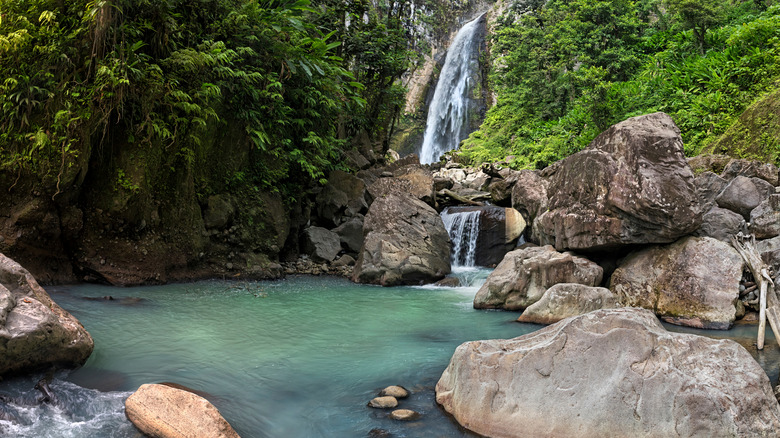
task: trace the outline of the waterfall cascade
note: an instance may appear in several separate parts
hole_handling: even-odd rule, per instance
[[[480,227],[481,210],[467,211],[452,211],[448,208],[441,212],[442,219],[452,242],[451,257],[451,263],[453,267],[471,267],[475,266],[475,259],[477,243]]]
[[[472,77],[478,68],[478,55],[476,47],[479,42],[479,25],[482,15],[467,23],[458,31],[448,51],[428,112],[426,127],[423,143],[420,152],[420,163],[427,164],[436,162],[443,153],[457,148],[461,140],[468,136],[468,125],[471,89],[473,85]]]

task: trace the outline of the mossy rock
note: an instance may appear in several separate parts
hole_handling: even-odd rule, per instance
[[[780,164],[780,88],[753,102],[740,116],[721,137],[703,149],[702,153],[725,154],[733,157],[751,159]]]

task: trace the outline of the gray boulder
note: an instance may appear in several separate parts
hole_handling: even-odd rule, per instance
[[[352,278],[354,282],[377,284],[388,286],[403,284],[415,284],[435,282],[450,272],[450,240],[441,218],[434,209],[422,201],[407,195],[391,192],[373,202],[365,218],[363,230],[365,236],[364,243],[355,266]]]
[[[587,313],[596,310],[620,307],[617,296],[608,289],[601,287],[593,287],[572,283],[559,283],[547,289],[541,299],[527,308],[518,319],[519,322],[524,322],[542,324],[551,324],[566,318]]]
[[[694,335],[667,332],[650,311],[631,308],[598,311],[567,319],[533,333],[513,339],[466,342],[458,347],[436,386],[436,401],[463,426],[479,434],[496,438],[543,437],[730,437],[775,436],[780,426],[780,411],[767,375],[746,350],[734,341],[712,339]]]
[[[780,236],[769,239],[763,240],[756,242],[756,248],[761,255],[763,261],[773,268],[775,275],[776,284],[780,283]]]
[[[665,321],[675,324],[708,329],[728,329],[736,319],[736,303],[739,297],[739,286],[743,270],[743,260],[731,245],[711,238],[686,237],[670,245],[649,247],[630,254],[612,275],[609,288],[618,295],[621,303],[627,306],[640,307],[653,310]]]
[[[763,180],[767,182],[772,186],[776,186],[780,184],[780,175],[778,167],[773,164],[759,161],[754,161],[739,159],[733,159],[727,163],[721,175],[728,180],[739,176],[743,176],[751,178],[755,177]]]
[[[331,231],[333,231],[338,235],[342,246],[355,253],[359,252],[362,246],[363,240],[363,219],[359,217],[352,217]]]
[[[758,180],[742,176],[737,176],[729,183],[717,197],[716,201],[719,207],[731,210],[741,215],[748,221],[751,211],[759,205],[762,201],[768,197],[768,188],[759,183],[758,184],[764,190],[760,191],[756,184],[759,181],[769,184],[762,180]],[[774,187],[770,188],[773,192]]]
[[[750,216],[750,231],[755,234],[757,239],[766,239],[775,237],[780,235],[780,195],[773,194],[751,211]]]
[[[303,230],[302,247],[303,253],[311,256],[314,261],[323,261],[328,262],[333,261],[341,249],[341,244],[339,236],[333,232],[321,227],[310,227]]]
[[[534,236],[542,244],[553,244],[556,249],[605,249],[634,244],[671,242],[696,230],[701,224],[702,208],[694,186],[694,175],[684,156],[683,145],[679,130],[670,117],[662,112],[629,119],[613,126],[598,136],[586,149],[564,159],[551,169],[548,210],[538,216],[533,225]]]
[[[699,230],[694,233],[695,236],[704,237],[711,237],[729,243],[732,236],[736,235],[738,232],[746,230],[746,224],[744,218],[740,215],[732,211],[715,206],[703,215],[703,222]]]
[[[563,253],[557,251],[550,245],[543,247],[530,247],[509,252],[482,285],[474,297],[474,308],[501,308],[507,310],[522,310],[540,300],[546,290],[557,283],[576,283],[594,287],[602,282],[603,270],[600,266],[586,259],[567,252]]]
[[[521,212],[528,224],[532,224],[534,220],[538,215],[547,210],[548,200],[548,196],[547,192],[549,184],[548,180],[540,175],[539,171],[531,170],[521,170],[514,175],[515,182],[512,188],[512,192],[511,199],[512,207]]]
[[[208,197],[206,210],[203,213],[203,219],[205,227],[209,229],[223,229],[229,226],[235,216],[236,210],[232,195],[222,194],[220,195],[213,195]]]
[[[368,208],[368,200],[366,192],[366,186],[363,180],[354,175],[337,170],[330,173],[327,184],[316,198],[316,210],[318,217],[330,226],[337,226],[344,222],[343,218],[365,213]]]
[[[93,340],[78,320],[55,303],[27,270],[11,259],[0,253],[0,375],[34,371],[38,369],[54,366],[76,367],[82,365],[92,352],[94,345]]]
[[[705,211],[711,209],[715,204],[715,200],[718,196],[728,184],[728,181],[712,172],[705,172],[695,177],[694,182],[697,194]]]

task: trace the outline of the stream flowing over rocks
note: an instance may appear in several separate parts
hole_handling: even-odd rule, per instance
[[[55,303],[27,270],[14,261],[0,253],[0,375],[28,372],[54,366],[74,367],[82,365],[93,351],[94,344],[91,337],[78,320]]]
[[[780,409],[766,374],[745,349],[736,342],[668,332],[650,311],[631,308],[598,311],[567,319],[533,333],[513,339],[466,342],[457,348],[450,363],[436,386],[436,399],[462,426],[479,434],[496,438],[537,436],[544,437],[594,437],[617,436],[646,437],[685,437],[689,436],[730,437],[774,436],[780,425]]]

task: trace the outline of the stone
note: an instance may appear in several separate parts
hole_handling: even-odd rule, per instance
[[[404,387],[396,385],[392,385],[394,386],[389,386],[385,388],[380,392],[379,396],[389,396],[397,398],[395,399],[400,399],[405,398],[409,396],[409,391],[404,388]]]
[[[359,217],[352,217],[331,231],[335,232],[338,236],[342,247],[352,252],[356,253],[360,251],[363,243],[363,219]]]
[[[391,193],[397,193],[408,194],[432,206],[435,202],[434,180],[430,172],[419,167],[411,166],[397,170],[396,176],[379,178],[368,187],[368,193],[372,201],[385,196]]]
[[[464,213],[479,212],[478,217],[473,219],[479,220],[474,251],[474,264],[478,266],[493,266],[499,263],[507,252],[516,247],[516,243],[525,230],[526,224],[521,214],[516,209],[493,206],[458,206],[445,209],[440,216],[446,220],[445,224],[453,239],[459,233],[453,234],[453,228],[468,228],[470,223],[462,223],[464,219]],[[465,260],[465,253],[468,249],[467,245],[459,245],[453,241],[453,259],[460,249],[460,258]]]
[[[235,438],[239,436],[213,405],[204,398],[189,391],[162,384],[144,384],[134,393],[128,397],[125,403],[126,416],[140,431],[149,436],[163,438],[207,437],[222,438]]]
[[[381,396],[373,398],[370,402],[366,405],[373,408],[382,409],[386,409],[393,408],[398,406],[398,402],[396,398],[391,396]]]
[[[726,180],[712,172],[705,172],[695,177],[694,182],[697,194],[701,202],[704,211],[711,209],[715,204],[715,200],[718,196],[728,184]]]
[[[775,436],[780,424],[780,409],[773,395],[769,378],[744,347],[731,340],[668,332],[650,311],[632,308],[601,310],[571,318],[518,338],[467,342],[458,347],[436,386],[436,401],[464,427],[478,434],[496,438],[547,437],[712,437]]]
[[[339,236],[335,233],[322,227],[309,227],[303,230],[302,249],[303,253],[311,256],[314,261],[323,261],[328,262],[333,261],[341,249],[341,244]]]
[[[780,195],[774,193],[750,212],[750,231],[754,234],[757,239],[766,239],[775,237],[780,235]]]
[[[563,253],[556,251],[551,245],[541,247],[530,247],[509,252],[488,277],[475,296],[474,308],[501,308],[507,310],[522,310],[540,300],[546,290],[557,283],[576,283],[591,286],[597,286],[602,282],[603,269],[598,265],[586,259],[567,252]]]
[[[771,163],[766,163],[759,161],[755,161],[740,159],[732,159],[725,167],[721,174],[725,179],[731,179],[739,176],[743,176],[751,178],[758,178],[763,180],[774,186],[780,185],[780,171],[777,166]]]
[[[207,229],[217,229],[219,230],[227,228],[231,224],[236,212],[236,210],[232,196],[228,194],[223,194],[219,195],[213,195],[208,197],[206,210],[203,213],[203,218],[204,224]]]
[[[775,275],[775,283],[780,285],[780,236],[771,239],[761,240],[756,242],[756,249],[760,254],[763,261],[773,268]]]
[[[411,421],[419,419],[421,416],[419,413],[412,410],[406,409],[398,409],[391,412],[389,416],[391,419],[401,421]]]
[[[9,374],[24,373],[55,366],[74,367],[82,365],[93,351],[94,343],[91,337],[78,320],[55,303],[27,270],[10,258],[0,253],[0,376]]]
[[[553,244],[557,250],[607,250],[627,245],[671,242],[698,229],[701,223],[702,209],[695,189],[693,173],[684,156],[683,145],[679,130],[670,117],[662,112],[628,119],[611,127],[596,137],[586,149],[564,159],[550,170],[549,200],[548,209],[536,218],[533,225],[533,237],[542,244]]]
[[[542,177],[538,171],[534,170],[521,170],[514,176],[515,182],[512,188],[511,202],[513,207],[521,213],[528,224],[532,224],[534,220],[538,215],[547,210],[548,200],[547,191],[549,184],[548,179]]]
[[[450,272],[450,240],[441,218],[434,209],[422,201],[411,196],[398,193],[391,193],[374,201],[365,218],[363,230],[365,236],[364,243],[355,266],[352,278],[354,282],[377,284],[387,286],[436,282]]]
[[[366,185],[363,180],[354,175],[336,169],[328,175],[328,183],[316,197],[316,211],[319,218],[324,221],[324,225],[337,226],[343,222],[343,218],[365,213],[368,208],[368,198],[366,192]]]
[[[547,289],[539,301],[526,308],[517,321],[522,322],[541,324],[551,324],[566,318],[587,313],[595,310],[620,307],[617,296],[608,289],[601,287],[594,287],[571,283],[559,283]]]
[[[739,287],[744,265],[742,258],[731,245],[708,237],[686,237],[670,245],[658,245],[637,251],[627,256],[611,277],[610,289],[617,294],[622,305],[651,309],[664,320],[674,324],[707,329],[729,329],[736,319],[736,302],[739,297]]]
[[[434,283],[436,286],[445,287],[451,288],[460,287],[461,285],[460,279],[456,277],[446,277]]]
[[[722,208],[728,209],[737,213],[747,220],[749,219],[750,212],[761,203],[761,195],[758,190],[752,179],[742,176],[738,176],[730,182],[716,198],[717,205]]]
[[[701,227],[693,235],[701,237],[711,237],[724,242],[729,243],[732,236],[736,235],[739,231],[746,231],[746,224],[744,218],[733,211],[714,206],[708,212],[703,215],[703,221]]]
[[[335,267],[354,266],[355,262],[355,259],[349,255],[345,254],[340,257],[333,262],[331,266]]]
[[[488,188],[490,180],[490,176],[486,174],[480,170],[467,173],[465,179],[461,183],[464,187],[478,191],[486,191]]]

